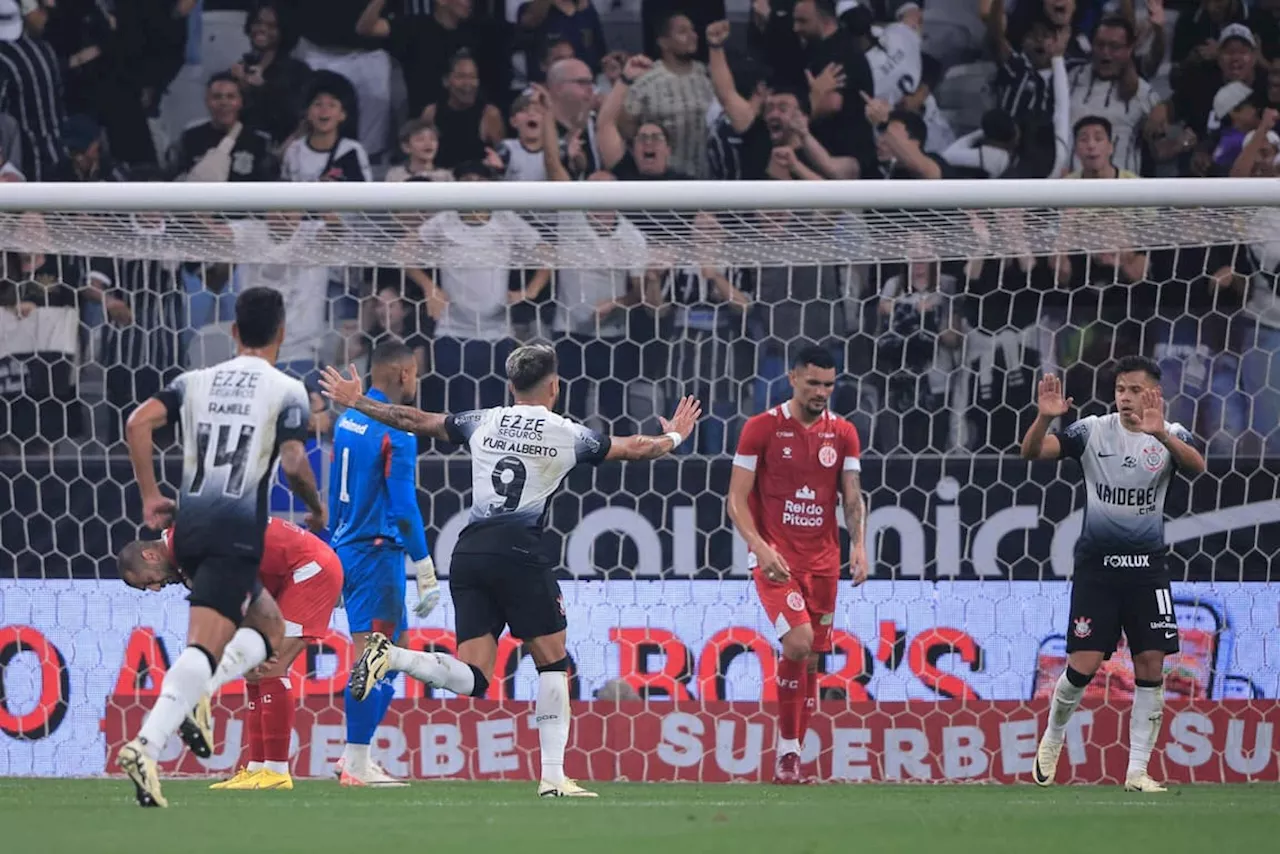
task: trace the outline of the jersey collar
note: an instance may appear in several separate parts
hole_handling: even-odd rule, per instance
[[[389,402],[389,398],[381,391],[375,388],[372,388],[368,391],[367,396],[372,399],[379,402]]]

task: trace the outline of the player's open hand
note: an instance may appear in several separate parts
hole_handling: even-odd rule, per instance
[[[161,495],[143,500],[143,516],[144,524],[152,530],[159,531],[171,524],[176,507],[174,500]]]
[[[1143,391],[1139,397],[1140,408],[1138,428],[1144,433],[1155,436],[1163,435],[1165,431],[1164,404],[1161,389],[1157,387]]]
[[[685,396],[678,405],[672,418],[668,420],[663,418],[659,419],[663,432],[678,432],[684,440],[691,435],[702,412],[700,403],[694,396]]]
[[[354,364],[348,367],[350,378],[331,366],[326,367],[319,378],[319,382],[324,396],[340,406],[351,407],[363,396],[363,387],[362,382]]]
[[[1072,398],[1064,398],[1061,380],[1055,374],[1046,374],[1041,379],[1038,386],[1038,395],[1037,402],[1039,414],[1047,418],[1057,418],[1068,412],[1073,402]]]

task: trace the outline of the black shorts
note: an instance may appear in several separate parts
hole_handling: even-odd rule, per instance
[[[1169,580],[1157,573],[1135,578],[1125,578],[1125,570],[1099,570],[1077,566],[1071,592],[1070,619],[1067,629],[1067,651],[1098,651],[1109,655],[1117,649],[1122,630],[1132,654],[1156,650],[1171,654],[1179,651],[1179,636]]]
[[[458,643],[487,635],[498,638],[507,626],[515,638],[525,641],[562,632],[567,626],[562,595],[551,564],[538,561],[515,561],[495,555],[455,554],[451,558],[448,581],[455,612],[455,630]]]
[[[211,608],[239,626],[253,601],[260,595],[263,589],[259,577],[261,554],[228,554],[224,543],[209,543],[199,532],[184,528],[180,519],[174,531],[174,560],[191,583],[188,599],[191,606]]]

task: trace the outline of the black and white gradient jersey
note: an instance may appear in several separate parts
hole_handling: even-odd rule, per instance
[[[1056,435],[1061,445],[1061,457],[1079,460],[1085,484],[1086,499],[1081,533],[1075,547],[1077,567],[1122,570],[1158,569],[1156,564],[1139,556],[1164,556],[1167,552],[1164,528],[1164,507],[1166,492],[1176,465],[1167,448],[1150,435],[1125,429],[1117,412],[1104,416],[1088,416],[1077,421]],[[1181,424],[1165,422],[1166,432],[1185,442],[1192,443],[1194,438]]]
[[[540,406],[517,405],[465,412],[447,417],[445,426],[452,441],[468,446],[472,456],[472,503],[469,519],[455,547],[455,553],[542,556],[542,536],[550,502],[569,474],[580,463],[597,464],[603,461],[610,447],[610,438]]]
[[[184,373],[157,396],[167,408],[170,422],[180,422],[183,452],[183,476],[175,525],[180,542],[208,544],[219,553],[254,555],[260,553],[268,516],[268,499],[280,445],[291,438],[305,442],[310,411],[309,398],[303,384],[257,356],[240,356],[214,366]]]

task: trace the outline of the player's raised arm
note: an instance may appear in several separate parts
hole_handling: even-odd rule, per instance
[[[426,617],[438,605],[441,595],[433,559],[430,554],[425,533],[425,527],[417,499],[417,480],[416,476],[417,454],[416,440],[404,432],[392,436],[386,478],[388,497],[388,517],[402,534],[405,550],[413,564],[419,597],[415,612],[420,617]]]
[[[1037,402],[1038,410],[1036,418],[1027,431],[1021,443],[1020,452],[1022,458],[1032,460],[1058,460],[1062,455],[1061,443],[1057,436],[1048,434],[1049,427],[1055,419],[1067,413],[1073,402],[1071,398],[1063,398],[1061,381],[1056,375],[1047,374],[1039,381]]]
[[[686,396],[680,402],[671,420],[659,418],[664,434],[660,436],[640,436],[612,438],[605,460],[650,460],[657,459],[673,451],[690,436],[701,414],[701,403],[693,396]]]
[[[144,524],[153,530],[159,530],[169,524],[175,508],[175,502],[161,494],[155,472],[153,438],[154,432],[175,420],[181,403],[182,379],[180,378],[158,396],[148,399],[131,414],[126,425],[126,438],[135,479],[141,494]]]
[[[426,412],[411,406],[398,405],[376,401],[363,394],[362,382],[354,365],[350,365],[349,369],[351,376],[347,377],[333,367],[326,367],[319,380],[324,395],[338,405],[357,410],[380,422],[397,429],[446,441],[452,441],[446,429],[446,416],[439,413]]]

